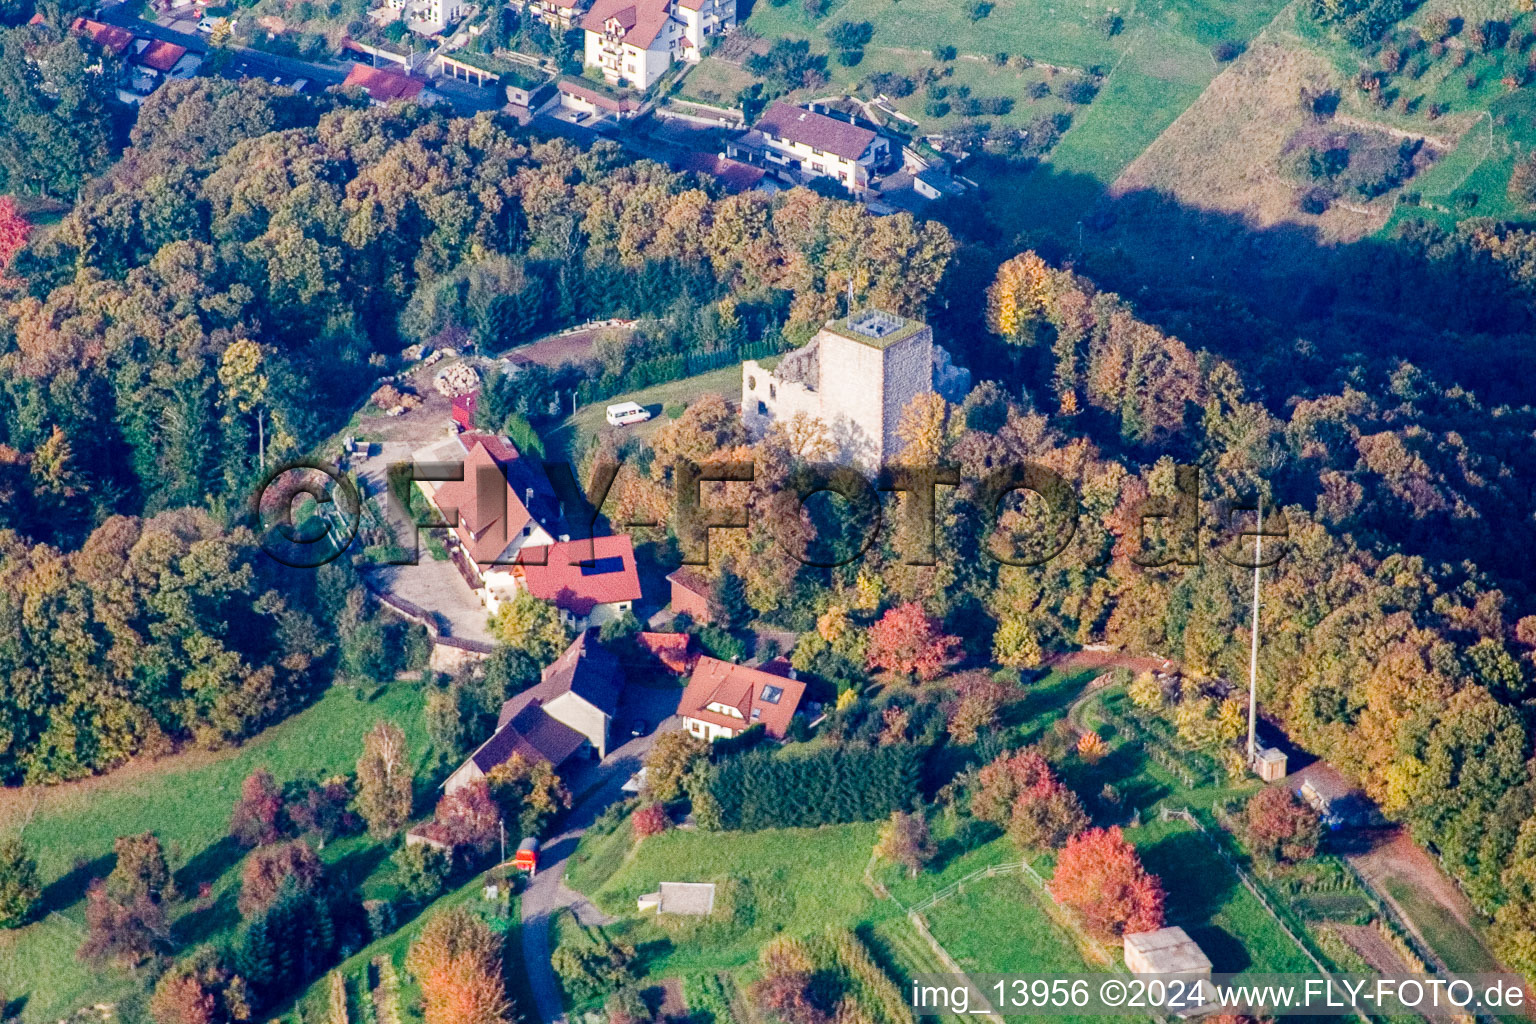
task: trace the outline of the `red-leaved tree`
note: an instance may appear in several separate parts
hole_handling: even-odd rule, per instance
[[[1165,896],[1160,880],[1145,870],[1132,844],[1124,838],[1119,826],[1107,829],[1095,828],[1085,830],[1066,842],[1060,853],[1050,889],[1055,898],[1077,911],[1089,929],[1102,937],[1109,938],[1157,929],[1163,926]]]
[[[0,278],[4,277],[15,254],[26,244],[32,225],[20,214],[11,196],[0,197]]]
[[[870,628],[867,655],[867,666],[927,680],[935,679],[955,658],[960,638],[942,633],[937,622],[929,617],[918,602],[910,602],[890,609]]]
[[[270,772],[263,768],[258,768],[247,776],[242,783],[241,792],[232,812],[229,834],[243,846],[250,847],[267,845],[278,841],[283,835],[284,805],[281,790]]]
[[[1055,776],[1045,758],[1033,748],[1028,748],[1009,754],[1000,755],[980,769],[971,797],[971,811],[975,817],[1005,827],[1010,819],[1014,805],[1021,794],[1045,780],[1054,780]]]
[[[1287,787],[1271,787],[1262,790],[1251,799],[1245,809],[1244,820],[1246,837],[1253,855],[1263,863],[1292,862],[1309,858],[1316,853],[1321,834],[1320,818],[1315,810],[1297,798]]]
[[[672,824],[664,808],[659,804],[650,804],[635,811],[631,820],[634,838],[641,839],[666,831]]]
[[[243,917],[252,917],[273,902],[287,877],[293,877],[301,890],[311,891],[318,886],[323,874],[323,867],[318,857],[308,844],[301,840],[261,847],[248,856],[242,871],[242,885],[237,905]]]
[[[491,796],[487,782],[481,779],[464,786],[441,798],[435,810],[436,836],[456,848],[469,848],[482,855],[488,852],[495,846],[500,832],[501,808]]]

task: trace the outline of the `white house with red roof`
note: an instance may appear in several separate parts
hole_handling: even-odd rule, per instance
[[[468,581],[479,591],[482,602],[493,615],[502,602],[514,598],[521,587],[522,566],[517,563],[525,557],[543,560],[532,554],[567,538],[560,504],[541,466],[521,454],[508,438],[467,432],[442,445],[415,454],[416,464],[462,462],[462,478],[442,481],[417,480],[417,486],[449,525],[449,546]]]
[[[566,624],[581,630],[623,617],[641,597],[641,587],[631,539],[627,534],[557,542],[546,549],[526,552],[517,568],[521,570],[521,586],[534,596],[554,604]]]
[[[759,668],[753,668],[709,657],[699,657],[677,709],[684,731],[709,741],[733,737],[756,725],[763,726],[768,735],[780,741],[786,737],[805,690],[805,684],[795,679],[787,661],[779,657]]]
[[[462,463],[461,478],[438,481],[418,479],[416,484],[449,527],[449,550],[490,615],[523,591],[555,605],[567,625],[580,630],[622,617],[642,595],[632,542],[626,534],[571,541],[567,531],[563,509],[540,463],[521,454],[509,438],[467,431],[413,456],[417,465]]]
[[[646,90],[670,68],[674,61],[699,62],[708,37],[724,33],[736,23],[736,0],[596,0],[580,22],[585,32],[585,65],[600,69],[606,82]]]

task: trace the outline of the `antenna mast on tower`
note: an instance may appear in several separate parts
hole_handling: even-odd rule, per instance
[[[1262,499],[1260,498],[1257,509],[1257,523],[1255,535],[1255,554],[1251,629],[1249,707],[1247,743],[1248,764],[1255,765],[1257,751],[1255,739],[1256,705],[1256,684],[1259,618],[1260,584],[1260,564],[1262,557],[1262,540],[1263,532]]]

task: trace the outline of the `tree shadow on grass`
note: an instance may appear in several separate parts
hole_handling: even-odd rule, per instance
[[[1166,916],[1171,923],[1188,925],[1207,921],[1219,912],[1239,883],[1235,874],[1221,861],[1205,839],[1196,831],[1180,831],[1169,835],[1138,850],[1146,870],[1160,877],[1167,893]]]
[[[351,891],[360,888],[365,880],[370,877],[391,853],[384,844],[370,844],[347,853],[331,864],[327,866],[327,873],[333,885],[340,891]]]
[[[1252,967],[1252,960],[1245,946],[1235,937],[1216,925],[1204,924],[1200,925],[1184,925],[1185,930],[1212,962],[1212,970],[1217,973],[1236,973]]]
[[[67,873],[45,887],[41,898],[40,915],[60,911],[82,900],[91,881],[97,878],[104,878],[112,869],[115,864],[116,854],[105,854],[89,861],[81,860]]]
[[[229,836],[224,836],[192,857],[175,874],[176,885],[183,894],[195,894],[203,883],[212,883],[221,877],[241,860],[246,852],[237,841]]]
[[[181,947],[191,947],[209,941],[218,935],[233,931],[240,923],[241,917],[237,905],[237,893],[232,889],[222,893],[215,899],[194,907],[175,922],[174,933],[177,945]]]

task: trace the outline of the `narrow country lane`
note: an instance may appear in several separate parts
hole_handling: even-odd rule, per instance
[[[657,734],[679,727],[674,714],[681,691],[630,686],[624,693],[625,710],[614,724],[617,731],[635,716],[660,725],[645,735],[628,741],[602,762],[575,780],[572,788],[580,797],[564,819],[561,832],[547,842],[540,853],[540,867],[521,896],[521,943],[527,976],[536,1006],[538,1020],[546,1024],[565,1024],[559,984],[550,964],[551,950],[549,936],[551,919],[559,910],[582,902],[584,898],[563,884],[566,865],[582,834],[604,810],[623,797],[622,786],[640,767]]]

